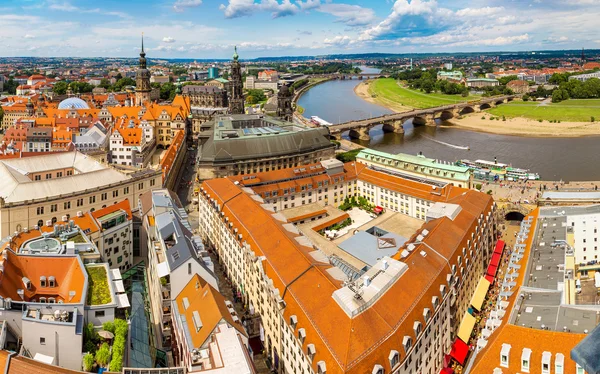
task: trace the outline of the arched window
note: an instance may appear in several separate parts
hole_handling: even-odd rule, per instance
[[[51,220],[53,226],[57,221],[57,218],[55,217],[54,216]]]
[[[43,220],[39,220],[37,223],[38,228],[39,227],[42,227],[43,225]]]

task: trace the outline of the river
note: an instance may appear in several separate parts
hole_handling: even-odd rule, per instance
[[[417,154],[422,151],[425,156],[452,162],[459,159],[482,159],[493,161],[496,156],[498,161],[539,173],[543,180],[581,181],[586,180],[600,180],[599,151],[600,137],[564,138],[536,138],[500,135],[474,132],[460,129],[424,126],[413,127],[410,121],[404,124],[405,134],[384,133],[379,126],[370,131],[371,141],[352,140],[357,143],[375,149],[391,153],[400,153]],[[304,116],[308,118],[315,115],[333,123],[366,118],[391,113],[388,109],[365,101],[354,94],[354,87],[361,82],[357,80],[338,80],[323,83],[312,88],[299,99],[298,104],[305,109]],[[432,139],[453,145],[471,147],[468,151],[435,142]],[[364,72],[372,73],[378,70],[366,70],[362,67]]]

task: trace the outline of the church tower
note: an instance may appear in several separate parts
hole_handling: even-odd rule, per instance
[[[242,79],[241,66],[238,60],[237,47],[235,47],[231,68],[230,87],[229,110],[231,114],[245,114],[244,105],[243,86]]]
[[[140,56],[139,61],[139,67],[136,73],[136,81],[135,104],[138,106],[142,105],[146,102],[150,101],[151,86],[150,85],[150,73],[147,68],[147,64],[145,56],[143,40],[143,33],[142,35],[142,44]]]
[[[286,121],[291,122],[293,118],[292,99],[292,93],[285,82],[280,89],[278,93],[277,102],[277,116]]]

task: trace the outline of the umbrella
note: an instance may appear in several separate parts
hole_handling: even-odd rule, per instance
[[[114,338],[114,334],[108,331],[102,330],[98,332],[98,334],[99,336],[105,339],[112,339]]]

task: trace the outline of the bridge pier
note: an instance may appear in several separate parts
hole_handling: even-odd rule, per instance
[[[403,121],[401,120],[394,120],[396,121],[387,122],[383,123],[382,130],[385,132],[391,132],[400,134],[404,134]]]
[[[361,127],[353,129],[349,130],[349,135],[351,138],[363,140],[367,141],[370,140],[369,131],[370,127]]]
[[[431,113],[433,114],[425,114],[417,116],[413,118],[413,124],[416,125],[436,126],[435,121],[435,113]]]

